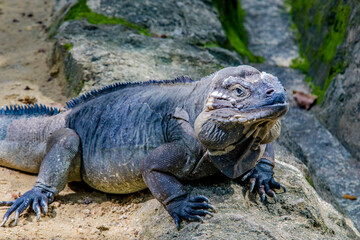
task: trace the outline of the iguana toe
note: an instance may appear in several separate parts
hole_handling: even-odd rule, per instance
[[[0,202],[0,206],[10,206],[14,204],[15,200],[13,201],[2,201]]]

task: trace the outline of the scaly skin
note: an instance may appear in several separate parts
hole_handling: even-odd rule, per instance
[[[16,108],[0,110],[0,165],[31,172],[39,172],[38,179],[33,189],[14,201],[0,203],[11,206],[4,216],[1,226],[5,224],[11,214],[15,211],[15,224],[22,211],[31,206],[39,219],[41,213],[40,209],[47,210],[47,206],[64,187],[67,182],[83,180],[95,189],[110,193],[131,193],[148,187],[157,200],[161,202],[173,218],[179,229],[182,220],[201,221],[203,216],[210,215],[213,208],[205,196],[190,196],[182,184],[182,180],[194,180],[221,172],[230,178],[251,181],[251,190],[257,189],[263,202],[266,194],[276,200],[276,195],[274,189],[285,188],[273,179],[274,151],[271,142],[277,138],[280,132],[279,118],[285,115],[288,109],[285,91],[276,77],[259,71],[249,66],[238,66],[221,70],[196,82],[183,78],[171,81],[128,84],[118,84],[98,91],[94,91],[68,102],[68,110],[59,114],[49,114],[49,110],[20,110]]]

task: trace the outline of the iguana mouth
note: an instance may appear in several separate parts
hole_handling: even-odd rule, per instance
[[[273,108],[286,108],[290,105],[286,102],[283,103],[269,104],[268,104],[256,107],[249,108],[243,109],[237,109],[237,111],[246,113],[250,112],[259,111],[266,109]]]
[[[208,111],[210,113],[209,120],[223,123],[226,122],[250,123],[263,120],[262,119],[270,120],[274,120],[279,118],[283,116],[287,113],[289,106],[290,105],[286,102],[283,103],[269,104],[256,107],[242,109],[234,108],[229,108],[215,109]]]

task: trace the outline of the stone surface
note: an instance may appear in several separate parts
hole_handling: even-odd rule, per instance
[[[122,82],[145,81],[152,79],[169,79],[184,75],[197,79],[213,72],[225,66],[237,65],[242,63],[241,58],[235,53],[219,47],[201,47],[205,43],[217,41],[223,41],[225,37],[216,13],[215,8],[206,1],[198,1],[174,2],[168,5],[157,2],[145,1],[142,5],[138,2],[116,1],[116,8],[113,1],[88,1],[89,6],[99,13],[104,13],[111,17],[121,17],[128,21],[149,29],[152,33],[157,34],[152,37],[139,34],[136,30],[120,25],[95,25],[89,24],[85,21],[70,21],[62,23],[55,35],[57,41],[51,60],[53,66],[60,69],[59,72],[64,72],[64,79],[63,83],[67,96],[74,96],[81,91],[83,92],[115,82]],[[58,1],[54,10],[56,16],[63,16],[63,12],[67,12],[60,6],[69,6],[67,1]],[[139,6],[139,10],[145,13],[136,15],[139,19],[135,18],[134,11]],[[71,49],[63,49],[66,44],[71,44]],[[165,25],[162,21],[168,21]]]
[[[284,0],[270,0],[266,1],[260,0],[241,0],[241,4],[246,13],[244,25],[247,31],[249,40],[248,46],[254,55],[262,56],[267,64],[288,67],[291,65],[292,59],[299,57],[298,52],[299,52],[297,44],[294,40],[294,34],[290,29],[291,25],[290,16],[286,9]]]
[[[83,21],[73,21],[65,23],[60,27],[59,32],[56,36],[58,40],[56,50],[64,60],[65,68],[65,75],[72,86],[71,89],[86,91],[95,87],[100,87],[115,82],[123,82],[146,81],[152,79],[171,79],[183,75],[189,76],[196,80],[213,72],[225,66],[241,64],[241,60],[235,53],[221,48],[203,48],[188,44],[176,39],[152,37],[141,35],[136,32],[121,25],[106,26],[106,25],[97,26],[91,25]],[[63,48],[64,44],[72,43],[72,48],[68,51]]]
[[[162,35],[191,42],[198,44],[213,43],[217,42],[224,43],[226,40],[225,34],[219,21],[217,12],[210,0],[168,0],[165,5],[162,0],[124,0],[120,1],[114,0],[88,0],[89,7],[95,12],[111,17],[122,18],[129,22],[133,23],[146,29],[153,34]]]
[[[331,83],[325,95],[322,103],[317,109],[317,115],[320,119],[329,129],[333,133],[337,136],[357,160],[360,162],[360,133],[359,135],[360,124],[360,56],[360,5],[356,5],[352,12],[349,22],[349,29],[347,35],[341,48],[345,53],[344,57],[344,62],[348,63],[348,67],[341,73],[336,76]]]
[[[359,98],[360,84],[359,78],[360,72],[360,6],[357,1],[328,0],[318,0],[314,1],[295,1],[299,3],[307,3],[307,7],[300,7],[295,12],[293,17],[299,29],[301,42],[303,50],[309,59],[310,63],[308,75],[312,77],[312,81],[321,88],[325,88],[329,86],[325,94],[321,105],[316,107],[316,115],[321,121],[342,143],[359,162],[360,158],[360,135],[358,130],[360,127],[360,96]],[[348,19],[346,13],[349,13]]]
[[[181,231],[177,231],[172,220],[162,206],[155,200],[146,201],[136,212],[133,218],[139,218],[141,228],[139,236],[144,239],[241,239],[350,239],[360,237],[352,233],[352,223],[344,218],[329,204],[320,199],[312,187],[306,181],[301,172],[291,165],[282,162],[282,157],[287,155],[286,150],[279,148],[276,152],[278,157],[275,178],[285,184],[288,189],[288,194],[278,194],[279,201],[276,205],[269,202],[263,204],[259,202],[259,196],[248,192],[248,187],[242,187],[232,181],[226,180],[215,181],[211,179],[207,179],[201,183],[190,186],[193,194],[201,194],[209,197],[216,210],[214,217],[205,219],[203,223],[183,223]]]

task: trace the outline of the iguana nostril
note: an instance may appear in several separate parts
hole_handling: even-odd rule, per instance
[[[268,89],[266,92],[267,95],[271,95],[274,91],[274,89]]]

